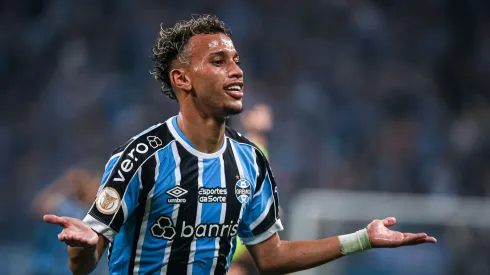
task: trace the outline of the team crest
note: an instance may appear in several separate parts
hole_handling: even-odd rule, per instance
[[[250,182],[246,179],[245,178],[241,178],[236,182],[235,189],[235,194],[237,198],[238,201],[243,204],[247,203],[250,199],[251,193],[251,186]]]
[[[114,213],[119,209],[121,200],[119,195],[117,191],[114,189],[110,187],[105,187],[107,188],[102,189],[98,196],[97,195],[96,203],[95,203],[98,210],[103,214],[109,215]]]

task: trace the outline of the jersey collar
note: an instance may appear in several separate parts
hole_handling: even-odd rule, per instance
[[[220,156],[225,152],[227,145],[227,139],[226,135],[222,146],[218,151],[210,154],[209,153],[205,153],[198,151],[195,147],[190,141],[183,133],[180,129],[177,123],[177,115],[168,119],[166,123],[171,133],[176,140],[190,153],[199,158],[205,159],[209,159],[216,158]]]

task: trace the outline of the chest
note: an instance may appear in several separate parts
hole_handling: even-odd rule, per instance
[[[238,161],[225,155],[219,158],[209,159],[201,159],[194,157],[184,157],[173,164],[165,165],[165,169],[158,172],[152,197],[152,212],[156,214],[162,214],[169,217],[185,216],[189,222],[197,224],[218,224],[227,222],[237,224],[249,206],[253,196],[256,183],[257,171],[253,165],[243,160]]]

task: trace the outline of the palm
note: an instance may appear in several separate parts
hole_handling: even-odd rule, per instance
[[[371,247],[384,247],[389,248],[402,246],[409,245],[415,245],[425,243],[435,243],[436,239],[432,237],[428,236],[424,233],[404,233],[388,229],[388,227],[396,224],[396,218],[387,218],[383,220],[376,220],[372,222],[367,226],[367,231],[370,239]]]
[[[62,232],[58,236],[59,240],[66,243],[71,246],[76,247],[96,247],[98,240],[98,235],[87,224],[80,220],[68,217],[60,217],[53,215],[47,215],[43,217],[45,221],[52,224],[56,224],[62,226],[63,228]]]

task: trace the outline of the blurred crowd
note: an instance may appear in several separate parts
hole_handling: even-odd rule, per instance
[[[159,92],[159,85],[149,73],[152,67],[151,49],[161,23],[166,27],[197,13],[216,13],[234,32],[233,39],[242,58],[246,87],[245,107],[264,102],[271,108],[275,123],[267,135],[270,158],[281,192],[281,203],[286,206],[291,194],[305,187],[478,196],[490,196],[490,21],[490,0],[433,0],[421,1],[355,0],[292,1],[288,0],[187,1],[73,0],[2,0],[0,4],[0,167],[1,184],[0,203],[1,243],[18,242],[33,243],[32,228],[39,220],[30,207],[36,195],[76,164],[89,158],[107,159],[114,148],[150,125],[161,122],[178,111],[177,104]],[[246,131],[240,120],[233,118],[229,123],[238,130]]]

